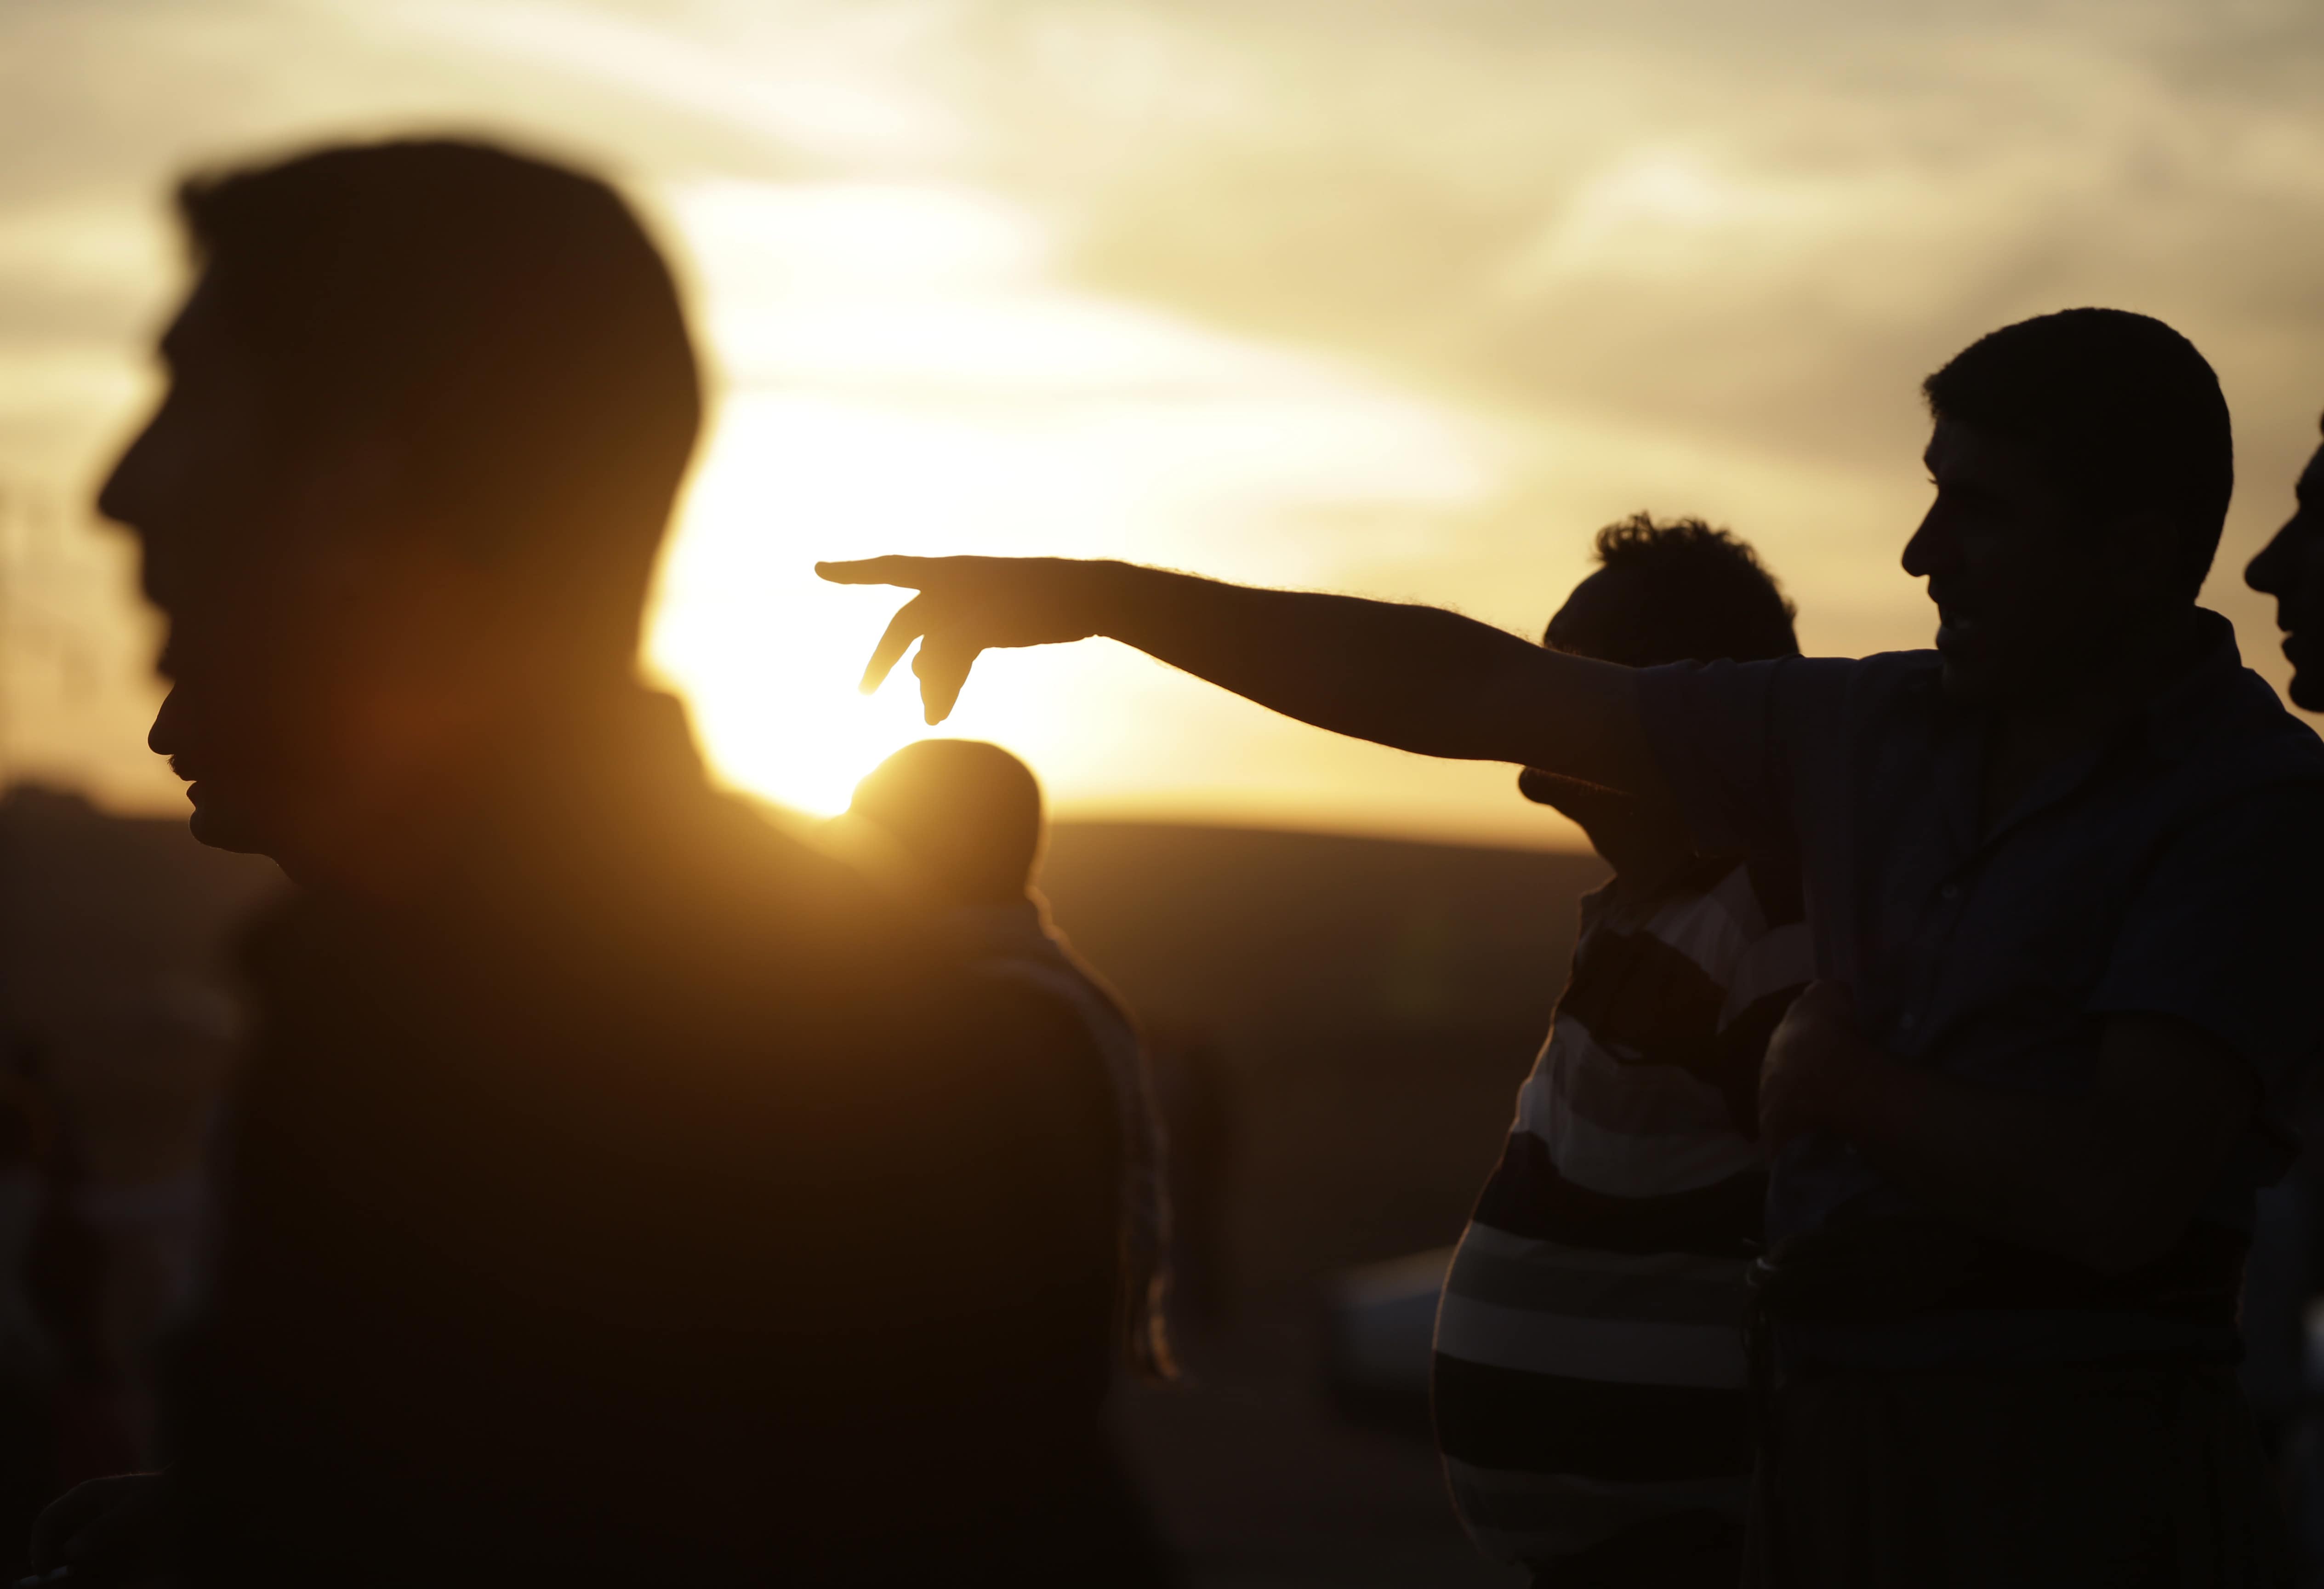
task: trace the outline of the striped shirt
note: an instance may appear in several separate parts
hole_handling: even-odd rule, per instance
[[[1618,882],[1584,899],[1574,967],[1539,1060],[1519,1095],[1517,1121],[1454,1255],[1437,1316],[1434,1386],[1438,1437],[1456,1503],[1471,1532],[1489,1556],[1533,1565],[1619,1543],[1625,1530],[1741,1519],[1750,1451],[1748,1375],[1741,1331],[1743,1271],[1760,1235],[1766,1180],[1755,1140],[1758,1068],[1770,1033],[1812,969],[1797,883],[1787,876],[1723,860],[1707,861],[1646,901],[1623,898]]]

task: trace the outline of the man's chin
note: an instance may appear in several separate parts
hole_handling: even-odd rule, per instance
[[[189,798],[193,806],[189,823],[191,836],[207,846],[236,853],[265,854],[254,824],[249,822],[230,799],[221,799],[198,784],[189,789]]]
[[[2319,640],[2324,640],[2324,625],[2303,624],[2285,631],[2280,651],[2293,670],[2284,692],[2294,706],[2308,712],[2324,712],[2324,654]]]

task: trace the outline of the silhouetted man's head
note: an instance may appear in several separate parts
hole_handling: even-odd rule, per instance
[[[2184,614],[2198,595],[2218,545],[2234,480],[2229,413],[2212,369],[2190,342],[2159,320],[2115,309],[2075,309],[2018,323],[1981,337],[1923,384],[1936,428],[1926,456],[1938,496],[1903,554],[1907,573],[1925,577],[1939,609],[1946,688],[1960,699],[1992,700],[2038,693],[2101,666]]]
[[[1794,607],[1747,541],[1692,517],[1659,522],[1643,512],[1599,531],[1592,549],[1600,567],[1578,585],[1547,626],[1543,643],[1550,649],[1633,667],[1710,660],[1756,661],[1798,654]],[[1555,807],[1580,820],[1614,796],[1531,768],[1520,773],[1519,787],[1527,799]]]
[[[1042,797],[1038,781],[1026,764],[1004,749],[984,742],[933,738],[909,744],[885,760],[856,786],[848,816],[875,826],[895,841],[945,903],[958,905],[995,905],[1024,901],[1031,883],[1044,832]]]
[[[2295,512],[2246,569],[2246,581],[2254,589],[2277,597],[2277,624],[2286,633],[2282,650],[2295,669],[2289,693],[2295,705],[2312,712],[2324,712],[2324,447],[2317,448],[2297,483]]]
[[[529,715],[557,709],[630,678],[642,602],[669,510],[695,443],[701,402],[696,365],[669,271],[623,201],[595,178],[496,149],[449,141],[333,148],[274,165],[188,181],[178,199],[199,275],[162,344],[171,385],[161,407],[116,466],[99,506],[139,536],[146,594],[169,621],[161,670],[173,685],[151,740],[193,784],[194,830],[206,843],[272,854],[296,872],[349,843],[377,813]]]

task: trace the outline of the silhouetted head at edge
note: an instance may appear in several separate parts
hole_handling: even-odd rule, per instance
[[[1578,584],[1547,625],[1542,643],[1550,649],[1631,667],[1721,659],[1747,661],[1798,654],[1794,607],[1746,540],[1692,517],[1660,522],[1642,513],[1600,530],[1592,545],[1598,568]],[[1558,809],[1588,831],[1601,853],[1624,847],[1616,827],[1637,827],[1643,818],[1637,801],[1625,795],[1529,767],[1519,773],[1518,790],[1529,800]],[[1684,848],[1674,818],[1657,824],[1672,846]],[[1622,856],[1606,854],[1620,868]]]
[[[161,346],[170,379],[162,403],[115,466],[98,506],[137,535],[144,590],[168,624],[160,669],[171,686],[150,741],[191,784],[194,834],[208,845],[272,855],[295,877],[329,877],[546,718],[569,718],[630,691],[648,579],[697,433],[702,401],[696,364],[670,272],[629,208],[601,180],[484,144],[435,140],[340,147],[185,183],[177,200],[198,273]]]
[[[2295,670],[2288,692],[2294,705],[2311,712],[2324,712],[2324,447],[2317,448],[2297,483],[2295,512],[2246,568],[2246,581],[2254,590],[2277,597],[2277,624],[2285,633],[2282,650]]]
[[[2149,676],[2181,652],[2192,636],[2194,604],[2216,551],[2234,484],[2230,414],[2213,370],[2189,340],[2159,320],[2126,311],[2082,307],[2022,321],[1984,336],[1925,381],[1923,390],[1935,427],[1925,457],[1937,497],[1902,554],[1906,573],[1925,579],[1941,620],[1936,638],[1947,696],[1963,703],[2009,707],[2102,695],[2127,678]]]
[[[996,744],[959,739],[928,739],[908,744],[890,756],[857,784],[844,820],[872,825],[892,840],[937,904],[953,907],[1004,906],[1027,901],[1039,861],[1044,831],[1043,799],[1038,781],[1023,761]]]

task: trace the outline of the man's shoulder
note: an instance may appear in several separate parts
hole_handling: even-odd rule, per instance
[[[781,826],[748,802],[731,795],[706,792],[663,837],[669,868],[664,878],[677,906],[720,925],[764,953],[781,946],[814,957],[883,946],[925,955],[935,953],[936,936],[916,911],[838,857]]]
[[[2215,741],[2227,760],[2264,778],[2310,781],[2324,780],[2324,739],[2286,707],[2273,688],[2254,670],[2239,669],[2214,718],[2220,728]]]
[[[2153,745],[2170,758],[2166,786],[2181,814],[2178,825],[2262,825],[2324,844],[2324,740],[2285,707],[2273,688],[2249,669],[2238,669],[2200,701],[2187,703],[2154,729]]]
[[[1799,729],[1821,723],[1833,729],[1879,722],[1903,708],[1932,707],[1940,697],[1941,657],[1926,650],[1882,652],[1858,658],[1794,656],[1751,661],[1721,661],[1674,663],[1640,670],[1639,702],[1650,718],[1687,721],[1707,711],[1723,716],[1764,710],[1771,722]]]
[[[1876,652],[1858,657],[1822,655],[1794,655],[1748,662],[1721,661],[1673,666],[1710,670],[1758,670],[1793,688],[1821,686],[1853,688],[1916,688],[1932,687],[1939,679],[1942,665],[1941,653],[1928,648]]]
[[[1928,717],[1942,706],[1942,658],[1932,649],[1876,652],[1858,658],[1801,658],[1794,671],[1794,688],[1803,692],[1820,692],[1845,712],[1851,724],[1865,725]]]

